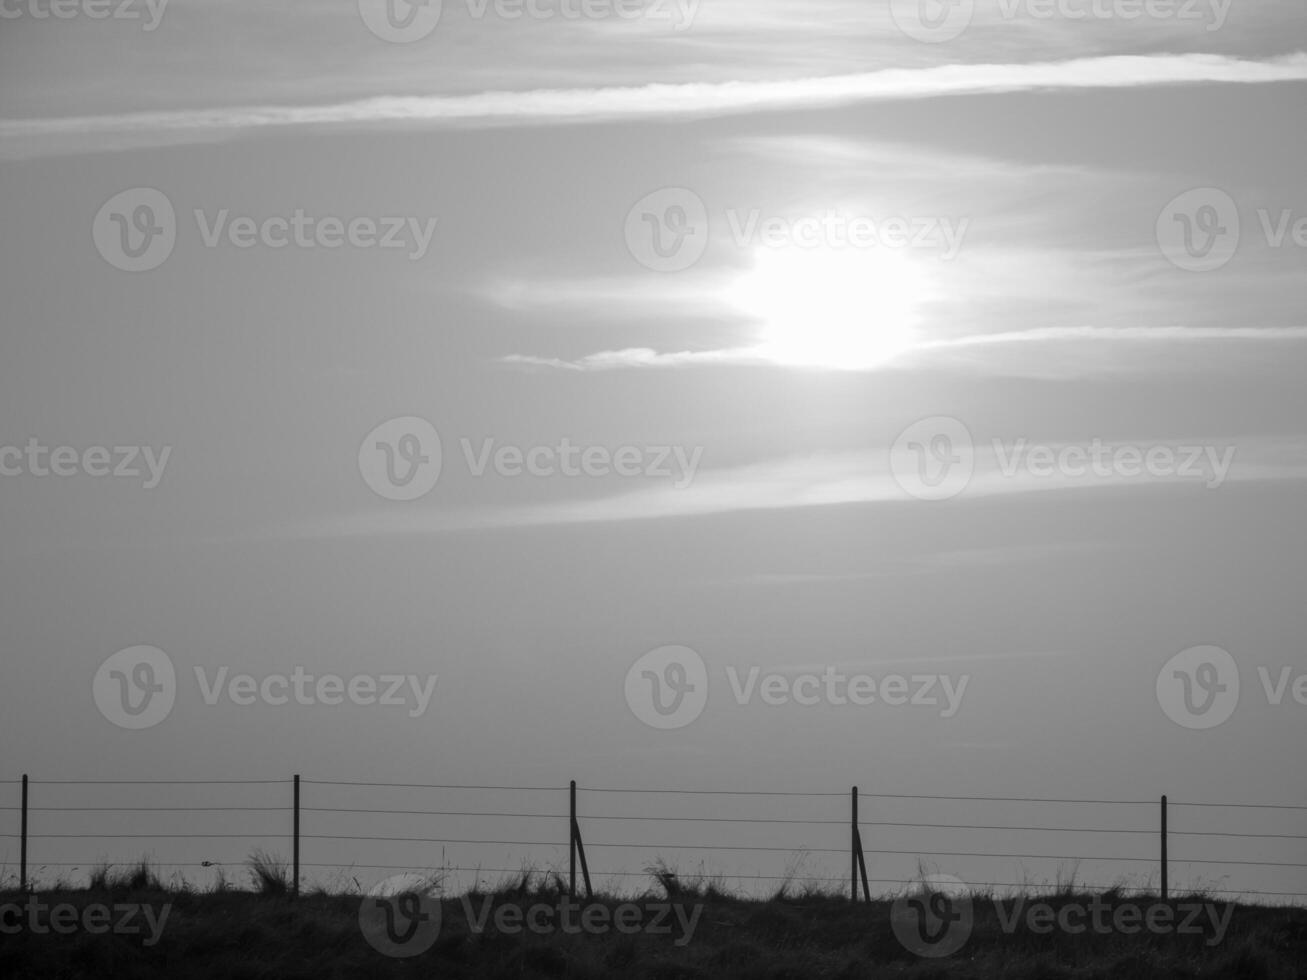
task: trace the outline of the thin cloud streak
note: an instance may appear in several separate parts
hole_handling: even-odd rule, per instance
[[[702,473],[688,488],[657,487],[618,494],[595,500],[575,500],[531,506],[469,511],[372,511],[273,532],[273,536],[306,539],[425,534],[697,517],[719,514],[854,504],[891,503],[919,506],[941,506],[914,500],[892,476],[888,449],[789,457]],[[1063,474],[1049,479],[1022,469],[1009,475],[1003,471],[998,453],[992,445],[976,445],[976,469],[965,489],[949,506],[964,506],[967,502],[1002,495],[1075,491],[1143,489],[1186,484],[1203,489],[1205,478],[1189,475]],[[1223,439],[1104,439],[1107,446],[1187,446],[1220,444],[1237,448],[1224,483],[1261,483],[1270,481],[1307,480],[1307,443],[1283,438],[1261,436]],[[1088,443],[1055,443],[1054,450]]]
[[[455,125],[459,124],[508,125],[593,122],[644,117],[699,117],[832,106],[868,101],[903,100],[1049,89],[1108,89],[1201,83],[1256,84],[1307,80],[1307,52],[1267,61],[1252,61],[1207,54],[1115,56],[1026,64],[966,64],[765,82],[655,84],[638,87],[489,92],[466,96],[389,96],[321,106],[259,106],[82,117],[0,120],[0,155],[15,157],[128,148],[135,141],[157,147],[165,134],[176,145],[268,127],[392,124]]]
[[[1307,341],[1307,327],[1231,327],[1145,326],[1123,327],[1077,326],[1037,328],[1028,330],[978,334],[919,343],[897,359],[854,370],[883,370],[900,366],[914,355],[927,355],[932,351],[1002,344],[1023,344],[1086,341],[1105,343],[1114,341],[1163,343],[1169,342]],[[659,352],[649,348],[633,348],[597,352],[574,360],[515,354],[501,358],[503,363],[532,367],[579,371],[600,371],[637,368],[664,368],[709,365],[753,365],[778,363],[755,346],[706,351]]]

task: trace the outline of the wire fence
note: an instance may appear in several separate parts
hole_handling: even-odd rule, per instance
[[[702,862],[696,876],[733,888],[787,883],[845,890],[854,898],[888,894],[921,879],[909,871],[943,859],[968,865],[965,883],[975,888],[1031,890],[1052,885],[1029,877],[1028,862],[1058,862],[1056,885],[1066,885],[1065,862],[1134,871],[1144,881],[1134,887],[1168,894],[1177,868],[1200,878],[1187,886],[1206,894],[1304,900],[1307,890],[1307,834],[1299,833],[1306,804],[1116,799],[838,792],[459,784],[311,779],[1,780],[0,840],[17,842],[19,887],[31,887],[31,869],[82,870],[126,862],[68,854],[72,842],[152,842],[182,851],[182,860],[147,858],[153,868],[225,870],[246,865],[251,848],[273,854],[289,849],[292,887],[296,893],[310,872],[423,871],[455,876],[514,875],[528,868],[556,872],[576,893],[578,859],[586,891],[594,880],[628,881],[668,873],[688,857]],[[1131,884],[1129,875],[1105,882],[1073,881],[1076,888],[1100,891]],[[743,861],[743,870],[709,869],[707,861]],[[964,807],[973,819],[938,818],[945,805],[952,813]],[[791,857],[784,869],[765,868],[778,854]],[[1027,875],[1023,880],[1001,880],[1014,865]],[[171,823],[160,831],[144,825],[159,818]],[[591,872],[587,855],[598,854],[601,865]],[[877,864],[877,877],[867,875],[866,858]],[[255,828],[231,826],[245,820],[259,821]],[[243,855],[226,855],[239,841]]]

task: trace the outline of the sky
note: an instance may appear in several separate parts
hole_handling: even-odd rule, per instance
[[[566,862],[566,784],[576,779],[589,814],[834,821],[791,825],[584,821],[592,866],[636,876],[653,860],[730,875],[844,875],[850,786],[860,786],[869,871],[887,887],[927,865],[970,882],[1136,881],[1155,875],[1157,800],[1305,806],[1298,753],[1307,719],[1304,494],[1307,471],[1307,184],[1303,182],[1307,12],[1298,0],[1109,0],[494,2],[131,0],[126,4],[0,0],[0,549],[0,780],[306,780],[309,807],[540,814],[492,818],[307,813],[306,863],[505,868]],[[33,841],[33,860],[51,867],[134,857],[238,864],[253,845],[286,852],[284,813],[40,815],[49,832],[148,836]],[[1294,834],[1301,811],[1172,806],[1172,880],[1243,893],[1305,894],[1303,839],[1222,838],[1212,833]],[[286,805],[284,783],[237,787],[34,786],[45,806]],[[346,697],[279,698],[295,672],[365,679]],[[605,795],[601,788],[793,793],[813,796]],[[328,781],[559,788],[539,791],[330,786]],[[907,799],[898,796],[1114,800],[1122,805]],[[367,692],[404,678],[398,706]],[[0,836],[0,863],[11,872],[18,842]],[[224,686],[245,673],[256,693]]]

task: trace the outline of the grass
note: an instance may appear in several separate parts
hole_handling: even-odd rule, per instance
[[[785,980],[880,978],[986,980],[1133,980],[1139,978],[1277,980],[1307,975],[1307,909],[1244,905],[1234,907],[1224,939],[1212,947],[1202,935],[1034,932],[1022,925],[1004,931],[999,913],[1012,911],[1015,899],[976,894],[971,938],[952,957],[921,960],[901,945],[892,929],[890,901],[856,905],[841,896],[787,883],[768,899],[733,896],[712,880],[680,876],[664,865],[650,868],[651,886],[647,893],[596,897],[595,903],[611,909],[626,901],[703,907],[691,940],[679,945],[674,934],[505,934],[491,927],[478,934],[469,924],[467,913],[540,903],[555,906],[566,893],[560,876],[530,871],[468,896],[440,895],[441,932],[427,951],[408,960],[384,956],[369,945],[360,927],[359,889],[315,890],[293,899],[284,861],[259,853],[248,863],[253,890],[238,889],[225,879],[207,891],[161,881],[146,864],[121,870],[97,869],[83,888],[57,884],[36,893],[43,904],[172,906],[157,944],[145,945],[142,936],[35,933],[0,934],[0,976],[16,978],[205,978],[236,980],[421,977],[609,980],[735,980],[740,977]],[[1038,895],[1054,909],[1095,899],[1069,881]],[[1108,906],[1156,902],[1156,897],[1113,890],[1096,898]],[[1211,901],[1206,895],[1171,898],[1170,906]],[[18,890],[0,891],[0,905],[24,900]]]

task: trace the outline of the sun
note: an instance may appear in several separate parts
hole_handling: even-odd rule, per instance
[[[916,345],[916,321],[928,287],[920,266],[902,254],[882,247],[874,249],[790,246],[781,248],[761,247],[756,251],[754,266],[731,284],[728,298],[734,306],[760,323],[761,339],[753,350],[765,359],[785,365],[860,370],[884,364]]]

